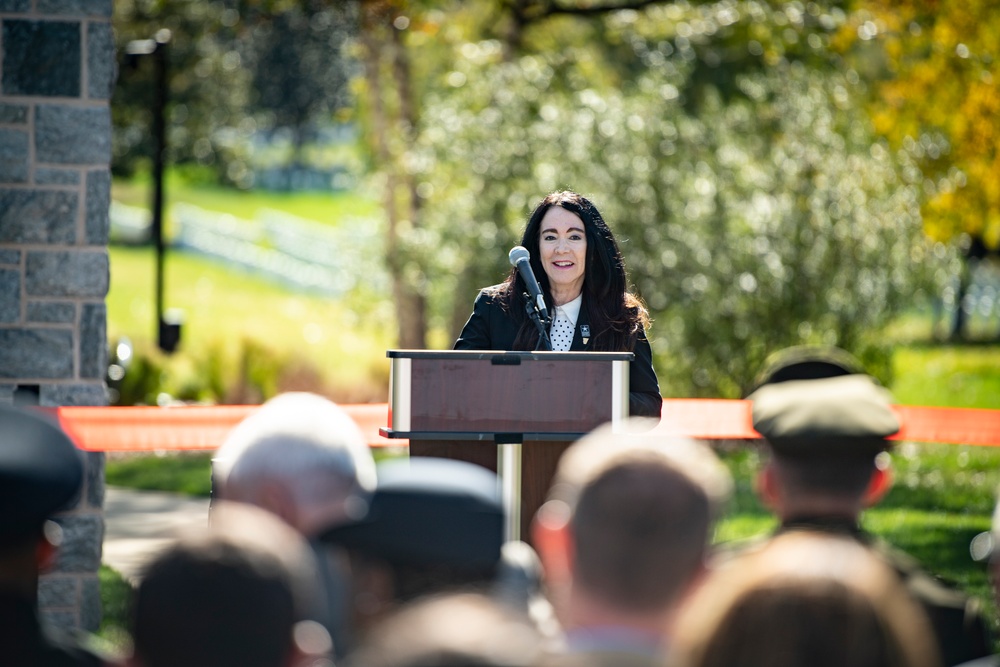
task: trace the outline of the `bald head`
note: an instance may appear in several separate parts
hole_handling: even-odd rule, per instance
[[[213,470],[222,498],[259,506],[277,514],[304,534],[311,535],[321,528],[363,514],[367,498],[375,485],[375,466],[365,439],[352,419],[334,403],[317,395],[297,392],[284,394],[269,401],[234,429],[215,455]]]

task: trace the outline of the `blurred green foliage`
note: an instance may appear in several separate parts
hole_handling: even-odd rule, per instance
[[[333,393],[324,385],[317,369],[303,367],[304,360],[287,361],[282,355],[248,338],[224,344],[220,342],[197,348],[179,358],[166,356],[154,347],[143,345],[135,348],[131,362],[113,397],[115,405],[168,405],[175,402],[220,404],[258,404],[284,390],[308,390],[320,393]]]

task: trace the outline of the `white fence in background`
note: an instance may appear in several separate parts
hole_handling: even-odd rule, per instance
[[[110,238],[113,243],[120,243],[130,245],[149,243],[151,239],[151,215],[149,209],[140,207],[131,206],[112,200],[109,208],[110,230]]]
[[[255,274],[271,278],[293,288],[335,297],[343,295],[362,283],[375,290],[388,290],[389,279],[380,261],[380,238],[377,220],[360,218],[341,219],[335,228],[279,211],[267,210],[260,212],[256,220],[246,220],[180,203],[172,208],[175,224],[171,241],[171,248],[199,254]],[[139,242],[149,239],[149,212],[115,203],[111,207],[112,236],[124,241]]]

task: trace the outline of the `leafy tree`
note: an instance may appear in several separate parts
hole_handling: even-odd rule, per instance
[[[418,99],[412,71],[410,50],[402,34],[410,27],[411,19],[396,2],[380,0],[362,0],[361,5],[360,47],[364,71],[363,103],[368,120],[365,133],[373,166],[381,178],[380,188],[387,224],[385,255],[396,307],[400,347],[419,350],[426,347],[427,324],[426,315],[426,267],[411,250],[408,238],[419,235],[423,227],[420,195],[417,189],[417,165],[413,158],[412,146],[419,132]]]
[[[169,29],[170,101],[168,108],[168,161],[174,165],[198,165],[220,181],[248,188],[252,183],[248,151],[249,139],[259,130],[287,127],[294,131],[295,158],[313,126],[331,122],[338,111],[349,106],[347,85],[353,60],[344,52],[349,36],[355,32],[357,20],[351,3],[328,3],[321,0],[289,0],[282,2],[263,0],[212,0],[123,0],[113,5],[117,52],[126,54],[129,41],[150,38],[160,29]],[[119,77],[112,106],[114,128],[113,167],[117,174],[130,174],[152,152],[149,130],[153,70],[140,60],[126,59]]]
[[[113,23],[118,54],[127,54],[129,41],[151,39],[161,29],[171,30],[171,40],[168,46],[170,102],[168,106],[167,144],[168,162],[201,165],[235,182],[245,172],[239,153],[239,142],[226,140],[239,135],[246,136],[253,128],[253,121],[245,116],[247,80],[241,57],[235,46],[235,32],[239,22],[239,12],[220,1],[182,0],[120,0],[113,4]],[[150,109],[153,98],[153,69],[147,58],[130,59],[124,57],[112,101],[113,143],[112,167],[116,174],[129,174],[152,155]],[[221,128],[230,128],[229,135],[218,133]]]
[[[242,36],[240,52],[251,73],[250,107],[262,126],[292,129],[293,135],[293,163],[300,164],[302,157],[302,150],[308,140],[314,138],[316,123],[329,123],[339,111],[350,108],[349,79],[355,74],[353,61],[346,52],[347,45],[357,29],[356,7],[351,3],[328,3],[321,0],[304,0],[277,12],[252,11],[249,20],[251,26]]]
[[[949,333],[953,339],[966,335],[964,297],[971,281],[972,265],[991,253],[1000,254],[1000,131],[995,120],[1000,112],[1000,74],[995,49],[1000,35],[1000,18],[993,3],[980,1],[964,2],[862,0],[838,39],[836,45],[869,69],[868,76],[873,81],[871,109],[878,132],[913,155],[924,176],[924,202],[922,208],[925,229],[931,237],[958,245],[965,261],[955,264],[954,314]]]
[[[997,60],[997,45],[1000,38],[1000,16],[994,3],[977,0],[966,2],[943,2],[936,0],[864,0],[845,25],[841,41],[850,49],[869,41],[865,54],[876,53],[872,107],[876,130],[888,138],[894,147],[903,147],[914,156],[928,180],[923,212],[927,233],[939,240],[950,240],[962,234],[978,237],[991,249],[1000,247],[1000,129],[996,121],[1000,114],[1000,64]]]
[[[594,197],[620,236],[633,280],[655,314],[654,346],[665,393],[677,395],[739,396],[768,352],[790,344],[812,342],[837,344],[859,353],[877,373],[888,374],[887,354],[875,332],[911,301],[929,250],[919,227],[919,174],[906,155],[876,140],[860,104],[863,87],[856,72],[837,68],[838,56],[824,50],[844,14],[804,15],[751,3],[722,3],[695,7],[674,5],[608,17],[597,27],[562,17],[544,33],[549,43],[573,34],[583,44],[598,27],[612,48],[539,48],[528,53],[535,35],[524,34],[526,51],[514,60],[496,40],[456,45],[456,65],[424,99],[418,161],[432,164],[422,185],[431,195],[423,206],[424,236],[436,250],[434,275],[454,276],[453,327],[467,316],[475,289],[503,275],[505,252],[516,238],[533,201],[549,190],[570,186]],[[734,70],[704,76],[724,64]],[[632,52],[624,70],[616,65]]]

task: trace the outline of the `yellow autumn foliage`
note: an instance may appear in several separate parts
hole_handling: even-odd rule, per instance
[[[912,149],[925,175],[932,182],[922,210],[928,235],[945,241],[963,233],[980,236],[990,248],[1000,248],[1000,68],[998,46],[1000,42],[1000,13],[991,0],[859,0],[850,13],[851,19],[838,36],[836,47],[847,53],[861,41],[859,28],[869,21],[880,29],[875,39],[886,57],[886,71],[873,88],[871,115],[877,132],[886,137],[894,147]]]

